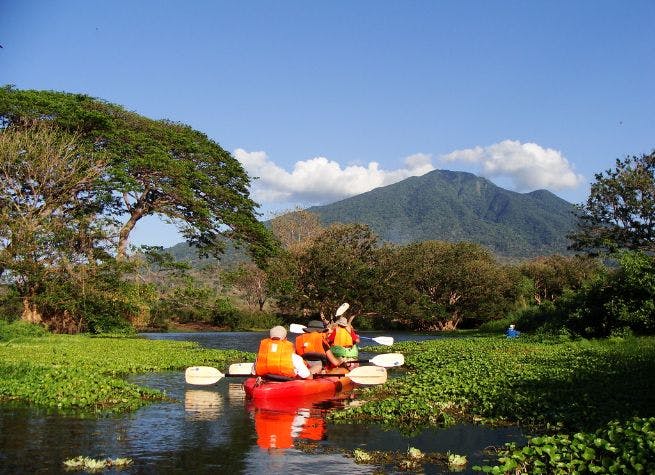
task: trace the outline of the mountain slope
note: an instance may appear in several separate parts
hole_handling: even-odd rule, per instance
[[[485,179],[469,173],[443,170],[436,170],[422,176],[409,178],[400,182],[327,205],[308,208],[320,216],[324,224],[336,222],[358,222],[367,224],[385,241],[402,244],[426,240],[442,240],[454,242],[465,240],[480,243],[499,255],[510,257],[528,257],[556,253],[565,253],[568,242],[565,236],[575,227],[574,205],[545,190],[540,190],[524,194],[513,192],[499,187]]]

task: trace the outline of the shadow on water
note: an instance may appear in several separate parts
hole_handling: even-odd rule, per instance
[[[223,379],[217,385],[200,387],[185,385],[183,372],[163,372],[130,376],[131,382],[165,391],[175,402],[153,404],[130,414],[101,418],[80,418],[49,414],[31,409],[0,406],[0,473],[66,473],[62,461],[82,455],[98,459],[123,457],[132,458],[133,465],[121,471],[107,471],[103,473],[147,473],[166,474],[199,473],[262,474],[279,473],[364,474],[380,472],[377,467],[356,464],[352,458],[343,455],[353,449],[406,451],[411,445],[426,452],[445,451],[468,455],[469,463],[464,473],[472,473],[471,466],[482,461],[482,451],[485,447],[523,438],[518,428],[495,429],[464,425],[443,429],[432,429],[410,437],[369,424],[330,424],[324,419],[328,411],[337,410],[350,402],[357,394],[344,394],[334,400],[321,402],[311,401],[275,407],[256,405],[246,399],[240,378]],[[208,340],[205,346],[225,348],[229,334],[185,334],[183,339]],[[235,348],[253,352],[262,334],[231,334],[232,339],[242,342]],[[423,473],[449,473],[445,467],[426,466]],[[221,342],[212,341],[212,335]]]

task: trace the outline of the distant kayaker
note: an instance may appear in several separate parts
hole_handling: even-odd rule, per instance
[[[261,341],[253,370],[253,374],[260,376],[279,377],[292,379],[297,378],[307,379],[312,377],[311,373],[304,361],[302,357],[295,353],[294,345],[286,339],[287,332],[285,328],[281,326],[274,326],[269,332],[269,338],[266,338]]]
[[[345,361],[352,361],[357,360],[358,354],[358,350],[357,345],[360,341],[359,335],[357,334],[352,326],[345,317],[341,316],[337,321],[335,326],[333,327],[328,336],[328,343],[330,344],[330,348],[335,357],[345,359]]]
[[[515,325],[514,324],[510,324],[508,329],[506,330],[505,334],[507,338],[515,338],[519,336],[520,334],[520,332],[519,331],[515,329]]]
[[[341,360],[335,357],[330,349],[330,345],[327,340],[327,329],[322,321],[312,320],[308,324],[304,329],[304,334],[298,335],[295,339],[295,349],[297,354],[303,357],[309,366],[311,373],[315,374],[321,371],[325,365],[329,362],[332,367],[340,366]]]

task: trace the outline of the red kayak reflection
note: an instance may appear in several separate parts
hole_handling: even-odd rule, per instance
[[[247,409],[253,413],[258,446],[263,449],[285,449],[292,448],[296,439],[319,441],[325,438],[326,431],[325,416],[332,400],[349,398],[349,391],[330,397],[318,395],[296,399],[270,400],[257,400],[249,399],[247,403]]]

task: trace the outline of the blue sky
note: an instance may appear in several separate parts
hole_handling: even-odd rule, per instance
[[[468,171],[486,177],[500,186],[521,192],[544,188],[573,203],[585,202],[594,174],[612,167],[616,158],[650,152],[655,148],[655,1],[231,1],[62,1],[4,0],[0,5],[0,84],[12,84],[21,89],[44,89],[84,93],[112,102],[154,119],[164,118],[184,122],[205,133],[235,155],[255,179],[252,192],[265,219],[278,210],[331,202],[437,168]],[[138,225],[133,240],[135,244],[172,245],[180,240],[174,229],[151,219]]]

